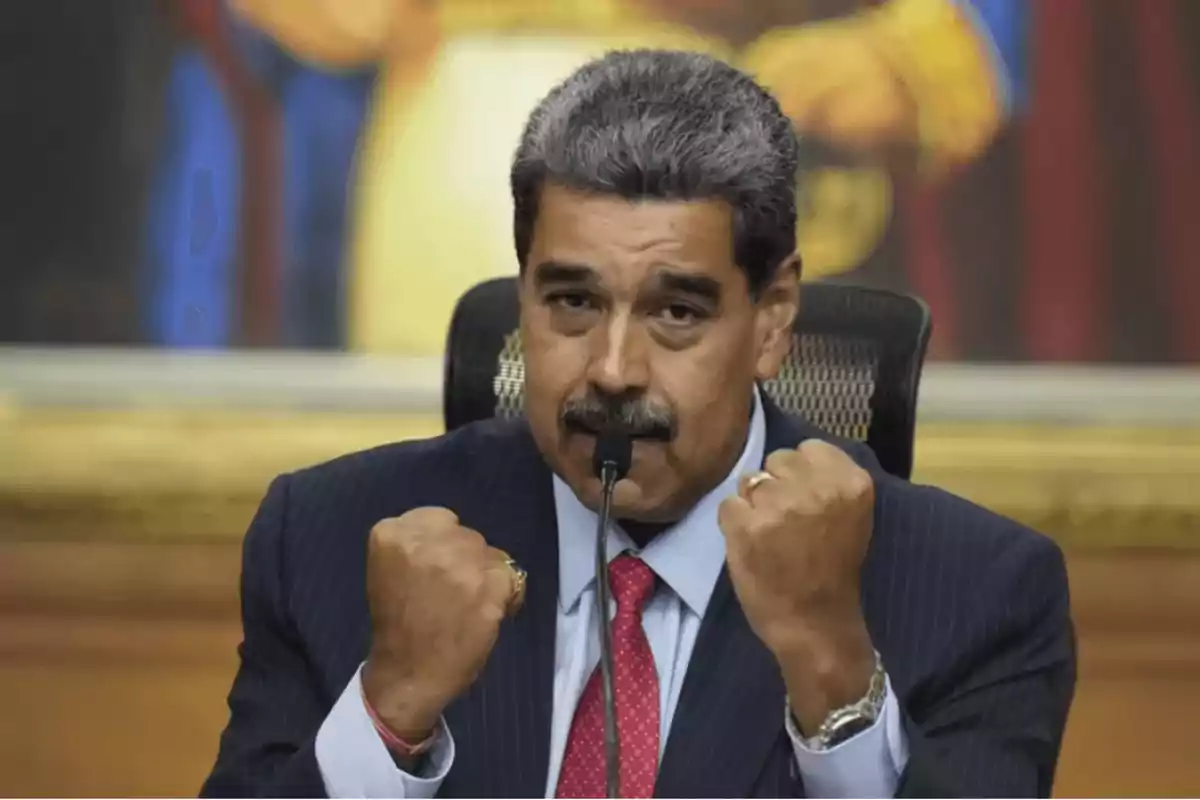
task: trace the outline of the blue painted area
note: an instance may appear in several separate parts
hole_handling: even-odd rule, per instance
[[[990,40],[1006,89],[1006,105],[1010,113],[1021,114],[1027,107],[1030,89],[1029,36],[1030,14],[1029,0],[957,0],[973,12],[973,16]]]
[[[244,63],[275,97],[281,116],[283,230],[280,271],[281,344],[288,347],[337,348],[344,346],[346,335],[346,295],[348,208],[355,152],[369,107],[376,70],[328,70],[297,60],[266,34],[236,19],[230,21],[233,38]]]
[[[293,347],[337,348],[345,344],[347,298],[344,289],[348,262],[345,251],[349,225],[347,215],[355,153],[370,101],[374,75],[357,73],[337,74],[300,67],[285,81],[281,93],[284,139],[284,192],[285,246],[283,260],[283,343]]]
[[[145,324],[152,342],[173,347],[225,347],[237,341],[238,238],[241,207],[241,145],[236,123],[216,75],[198,47],[181,50],[173,64],[167,91],[165,133],[147,219],[148,297]],[[355,152],[368,110],[375,71],[330,72],[296,61],[263,33],[244,24],[227,20],[239,57],[276,100],[281,121],[283,227],[280,272],[281,330],[274,332],[281,344],[291,347],[338,348],[345,344],[347,211]]]
[[[233,120],[218,80],[198,48],[186,48],[175,57],[168,80],[162,155],[151,191],[147,219],[147,300],[142,323],[151,342],[172,347],[225,347],[232,341],[236,302],[235,281],[240,203],[240,150]]]

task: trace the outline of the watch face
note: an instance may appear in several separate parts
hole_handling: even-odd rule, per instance
[[[868,729],[872,724],[871,720],[861,716],[856,716],[847,720],[833,731],[829,738],[828,746],[833,747],[850,739]]]

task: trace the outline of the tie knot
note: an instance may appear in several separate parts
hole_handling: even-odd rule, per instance
[[[640,612],[652,594],[655,587],[656,576],[653,570],[638,557],[622,553],[609,564],[609,581],[618,610],[629,610]]]

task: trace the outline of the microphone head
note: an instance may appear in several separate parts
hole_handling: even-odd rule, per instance
[[[603,480],[608,472],[614,483],[624,478],[630,469],[632,457],[632,440],[626,433],[616,430],[606,430],[597,436],[593,459],[593,470],[595,475]]]

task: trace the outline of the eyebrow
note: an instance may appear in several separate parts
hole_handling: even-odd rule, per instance
[[[689,295],[715,304],[719,303],[722,292],[720,282],[709,276],[684,273],[661,267],[652,274],[649,284],[656,290]],[[539,288],[556,284],[595,284],[599,283],[597,271],[591,267],[579,264],[550,260],[539,264],[534,271],[534,282]]]
[[[539,264],[534,271],[534,284],[540,287],[550,284],[579,283],[595,283],[597,276],[595,270],[588,266],[550,260]]]
[[[658,283],[661,289],[671,292],[690,295],[710,302],[715,304],[719,303],[722,294],[721,285],[717,280],[709,276],[681,273],[665,270],[659,270],[653,277],[653,281]]]

